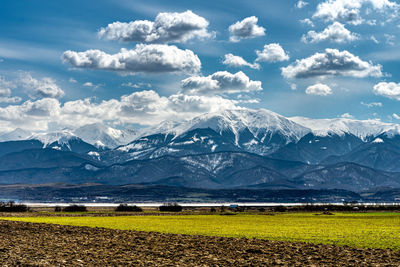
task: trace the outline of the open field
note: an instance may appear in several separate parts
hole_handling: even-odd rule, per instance
[[[253,239],[180,235],[149,232],[141,232],[99,228],[80,227],[8,221],[0,221],[0,265],[5,266],[398,266],[400,262],[400,252],[392,250],[372,249],[360,249],[330,245],[318,245],[302,243]]]
[[[182,215],[176,216],[172,215],[156,216],[108,216],[94,217],[90,216],[66,217],[4,217],[0,219],[28,222],[107,228],[113,229],[180,234],[245,238],[253,238],[269,240],[275,240],[321,244],[346,245],[357,248],[376,248],[400,250],[400,213],[334,213],[334,215],[324,215],[313,213],[277,213],[258,215],[251,214],[223,215]]]

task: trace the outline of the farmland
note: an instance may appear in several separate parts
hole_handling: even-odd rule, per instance
[[[105,216],[95,217],[91,216],[45,217],[5,217],[0,219],[28,222],[104,228],[123,230],[128,230],[174,234],[179,234],[244,238],[251,238],[319,244],[345,245],[356,248],[375,248],[400,250],[400,213],[380,213],[336,213],[329,215],[310,213],[287,213],[255,214],[219,215],[188,215],[140,216]]]

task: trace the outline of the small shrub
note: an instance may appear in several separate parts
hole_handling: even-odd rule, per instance
[[[0,212],[25,212],[29,211],[29,207],[23,204],[15,204],[15,202],[11,201],[7,203],[1,202],[0,203]]]
[[[126,204],[121,204],[114,210],[117,212],[142,212],[143,210],[142,208],[135,205],[131,206],[129,206]]]
[[[213,206],[210,210],[210,212],[215,213],[216,211],[216,210]]]
[[[161,211],[174,212],[181,212],[183,209],[184,208],[176,203],[166,203],[159,207],[160,212]]]
[[[287,211],[287,207],[283,206],[278,206],[274,208],[274,211],[279,212],[286,212]]]
[[[55,207],[54,211],[57,212],[61,212],[62,210],[63,209],[59,206],[55,206]]]
[[[66,207],[62,210],[65,212],[86,212],[87,210],[86,206],[82,205],[71,205]]]

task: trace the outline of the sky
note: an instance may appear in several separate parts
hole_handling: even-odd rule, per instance
[[[314,118],[336,118],[373,119],[389,122],[400,122],[400,51],[399,46],[400,22],[400,2],[393,0],[310,0],[194,1],[108,0],[88,1],[68,1],[20,0],[2,2],[0,15],[0,132],[7,132],[19,127],[31,131],[52,131],[100,122],[117,127],[143,127],[155,125],[164,120],[188,119],[203,113],[233,108],[264,108],[288,117],[299,116]]]

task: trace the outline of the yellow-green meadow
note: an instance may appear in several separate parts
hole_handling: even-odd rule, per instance
[[[72,217],[5,217],[0,219],[38,223],[45,223],[66,225],[109,228],[114,229],[158,232],[180,234],[215,236],[255,238],[274,240],[299,241],[320,244],[327,244],[346,245],[363,248],[383,248],[400,249],[400,213],[336,213],[332,215],[317,215],[313,213],[277,213],[273,215],[238,214],[234,216],[212,215],[182,215],[176,216],[172,215],[156,216],[124,216],[92,217],[88,216]]]

